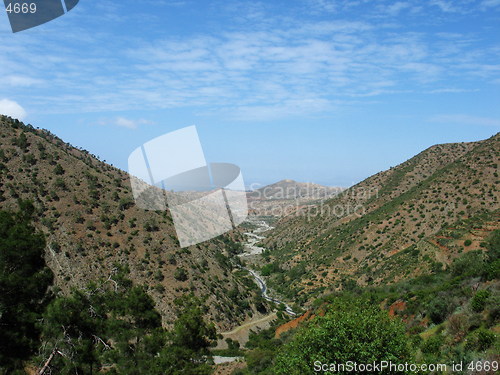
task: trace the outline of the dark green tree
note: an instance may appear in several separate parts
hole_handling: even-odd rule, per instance
[[[18,146],[19,147],[24,151],[27,151],[27,147],[29,146],[29,142],[28,141],[25,133],[23,131],[18,138],[15,138],[13,144]]]
[[[115,370],[120,374],[163,374],[159,361],[159,354],[166,344],[166,332],[161,325],[161,317],[155,309],[154,303],[143,287],[135,286],[127,289],[122,296],[118,295],[114,299],[107,296],[110,312],[107,327],[107,334],[115,342],[113,351],[109,351],[109,356],[116,365]]]
[[[40,317],[47,299],[47,291],[53,277],[52,272],[46,267],[43,256],[45,241],[43,235],[37,232],[30,223],[31,215],[34,211],[33,205],[26,201],[20,201],[20,212],[15,214],[0,210],[0,373],[9,372],[22,367],[22,362],[30,356],[38,346],[39,332],[35,323]]]
[[[58,297],[48,306],[44,319],[43,339],[45,343],[43,357],[50,358],[50,353],[58,353],[50,362],[50,369],[63,374],[90,374],[105,370],[110,373],[129,374],[161,374],[156,357],[166,344],[166,333],[161,326],[161,319],[151,298],[141,286],[132,286],[131,282],[120,271],[108,280],[90,284],[85,289],[72,291],[71,295]]]
[[[161,354],[161,367],[166,374],[178,375],[183,374],[210,374],[212,370],[207,363],[209,355],[208,349],[216,338],[216,332],[214,324],[207,324],[204,319],[205,312],[204,306],[200,300],[192,295],[187,295],[177,299],[175,302],[178,308],[178,318],[174,324],[173,330],[169,335],[169,345]]]
[[[57,175],[62,175],[66,172],[65,171],[61,165],[59,164],[57,164],[54,169],[53,172]]]
[[[485,269],[485,275],[487,280],[491,280],[496,278],[500,278],[500,230],[498,229],[492,232],[487,245],[488,251],[487,255],[488,259]]]
[[[102,298],[94,293],[74,290],[70,296],[57,298],[49,305],[44,316],[43,339],[45,343],[45,356],[48,357],[53,351],[58,353],[50,363],[51,370],[55,370],[59,373],[90,374],[101,367],[100,358],[100,353],[109,346],[103,334],[106,321],[106,312],[102,302],[98,301]]]

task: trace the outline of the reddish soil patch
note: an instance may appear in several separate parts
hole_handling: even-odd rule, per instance
[[[297,328],[300,323],[306,320],[314,319],[315,315],[310,313],[312,312],[311,311],[307,311],[307,312],[297,318],[286,323],[278,327],[275,332],[275,338],[279,338],[281,334],[290,330],[293,329]]]
[[[309,310],[297,318],[279,326],[276,330],[274,337],[278,339],[280,338],[281,334],[293,329],[297,328],[302,322],[314,319],[317,316],[311,312],[311,310]],[[320,309],[317,315],[320,316],[324,316],[326,312],[322,309]]]
[[[401,300],[397,300],[389,307],[389,311],[388,312],[390,317],[394,317],[397,313],[398,312],[405,311],[406,309],[406,302]]]

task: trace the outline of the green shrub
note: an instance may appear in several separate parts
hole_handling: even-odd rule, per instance
[[[273,262],[262,267],[261,272],[262,276],[268,276],[272,274],[273,273],[281,272],[282,271],[277,262]]]
[[[65,171],[61,165],[59,164],[57,164],[53,171],[56,175],[62,175],[66,172]]]
[[[426,354],[439,354],[442,346],[444,342],[444,338],[442,335],[438,334],[439,335],[432,336],[425,341],[421,347],[421,351]]]
[[[483,275],[485,265],[484,258],[482,251],[472,251],[463,255],[452,263],[451,269],[454,276],[467,277],[471,277]]]
[[[489,297],[491,293],[487,290],[479,290],[474,296],[471,301],[471,307],[474,312],[481,312],[484,308]]]
[[[438,297],[431,301],[428,306],[427,313],[432,322],[436,324],[443,322],[452,309],[449,303],[445,298],[442,298]]]
[[[175,257],[176,256],[172,253],[167,255],[167,259],[168,263],[172,265],[176,265],[177,263]]]
[[[461,341],[468,331],[469,327],[468,317],[464,314],[454,314],[448,319],[447,324],[447,330],[450,335],[457,341]]]
[[[275,366],[270,373],[299,375],[315,374],[314,362],[341,364],[350,361],[360,363],[368,363],[385,360],[400,363],[411,360],[411,354],[409,346],[409,340],[405,333],[405,329],[402,323],[397,320],[390,319],[387,312],[383,311],[376,305],[363,302],[344,300],[339,299],[331,306],[329,311],[322,317],[317,317],[297,333],[290,342],[282,347],[275,361]],[[336,369],[335,374],[348,374],[343,369]]]
[[[479,328],[479,329],[470,334],[467,338],[466,344],[465,346],[467,350],[484,351],[492,346],[496,339],[496,335],[492,332],[484,328]]]
[[[177,268],[174,274],[174,278],[179,281],[185,281],[188,279],[188,275],[185,269],[183,268]]]

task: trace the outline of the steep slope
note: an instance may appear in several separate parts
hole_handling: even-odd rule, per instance
[[[145,211],[136,207],[133,201],[128,174],[100,161],[94,156],[85,151],[71,146],[47,131],[36,129],[4,116],[0,116],[0,209],[16,210],[18,198],[33,200],[36,210],[35,224],[47,235],[46,261],[56,276],[56,285],[67,292],[72,287],[80,287],[97,278],[108,278],[118,266],[130,269],[129,277],[136,283],[147,284],[166,325],[174,318],[173,299],[179,295],[192,292],[198,296],[207,298],[206,304],[210,309],[207,315],[223,329],[228,329],[255,312],[253,300],[259,293],[252,280],[234,271],[227,255],[238,251],[238,231],[182,250],[179,246],[169,212]]]
[[[304,295],[300,300],[306,301],[311,291],[320,292],[326,289],[341,289],[349,286],[354,279],[359,285],[386,283],[428,271],[434,262],[443,262],[443,255],[433,250],[427,262],[411,262],[412,267],[408,267],[408,260],[398,254],[430,245],[429,237],[457,222],[481,214],[489,214],[499,208],[498,169],[500,150],[500,135],[498,134],[485,141],[455,144],[446,144],[433,146],[395,168],[376,174],[321,205],[297,212],[282,219],[266,240],[266,244],[271,250],[271,260],[277,263],[283,271],[270,278],[274,287],[291,296]],[[491,216],[490,227],[498,228],[498,216]]]

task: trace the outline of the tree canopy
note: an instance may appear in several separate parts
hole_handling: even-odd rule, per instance
[[[73,374],[83,375],[104,371],[109,374],[143,375],[188,374],[207,374],[212,371],[207,362],[210,357],[208,350],[216,336],[215,327],[204,320],[205,308],[200,300],[191,295],[184,296],[176,301],[178,319],[170,332],[162,326],[161,317],[145,287],[133,284],[127,277],[128,268],[118,265],[108,279],[93,282],[82,288],[75,288],[68,294],[54,295],[48,292],[52,284],[53,274],[45,263],[43,255],[46,242],[43,235],[37,232],[30,223],[34,208],[30,202],[21,200],[19,213],[0,211],[0,374],[22,374],[29,361],[38,367],[43,366],[44,373]]]
[[[39,331],[36,324],[44,308],[47,290],[52,281],[52,272],[46,267],[43,256],[45,241],[43,235],[36,232],[30,223],[30,217],[33,212],[33,205],[29,202],[20,202],[20,210],[17,214],[0,210],[0,354],[0,372],[7,370],[11,371],[22,367],[22,361],[32,355],[38,345],[38,339]]]
[[[411,360],[409,345],[403,324],[399,321],[390,317],[376,305],[365,302],[341,299],[335,302],[330,306],[324,316],[317,316],[297,333],[289,343],[283,346],[275,360],[274,374],[295,374],[299,375],[316,374],[314,363],[329,364],[345,364],[350,361],[360,364],[365,364],[384,360],[399,363]],[[337,369],[326,373],[347,374],[348,372]],[[386,370],[383,374],[390,374]]]

